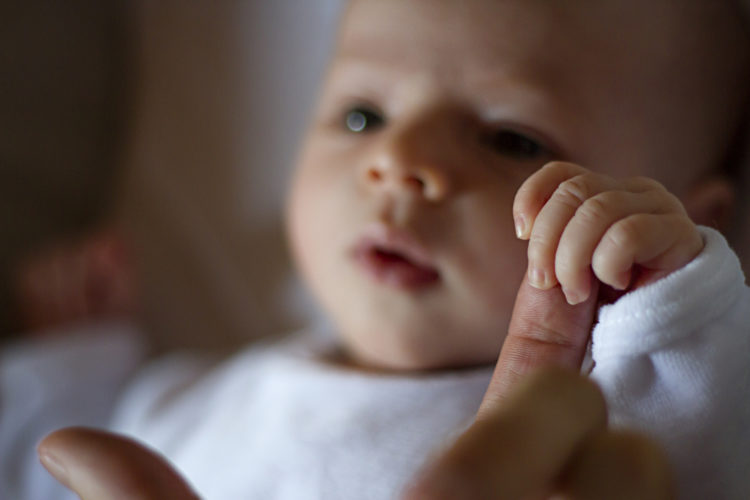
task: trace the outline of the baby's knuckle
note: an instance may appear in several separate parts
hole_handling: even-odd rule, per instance
[[[570,286],[576,284],[575,278],[580,269],[580,264],[570,259],[565,258],[561,259],[556,259],[554,268],[555,276],[560,284],[564,286]]]
[[[531,261],[540,261],[546,259],[551,249],[551,242],[547,234],[542,234],[538,232],[533,232],[530,237],[527,252],[527,258]]]
[[[546,233],[542,231],[537,230],[532,232],[529,238],[529,245],[546,245],[549,239],[546,234]]]
[[[636,217],[629,217],[616,222],[606,234],[605,236],[609,241],[610,244],[619,249],[632,247],[639,239],[641,231],[640,224],[641,221],[639,217],[635,216]]]
[[[674,194],[670,192],[665,189],[662,194],[664,202],[669,211],[681,214],[687,215],[686,210],[681,200]]]
[[[560,202],[577,208],[583,204],[590,196],[591,188],[590,188],[588,176],[584,175],[579,175],[562,182],[558,187],[553,196]]]
[[[551,161],[545,164],[540,170],[546,172],[564,169],[568,169],[571,165],[570,163],[562,161],[557,160]]]
[[[576,217],[579,218],[583,222],[589,224],[594,224],[605,219],[610,209],[610,204],[606,197],[601,195],[598,195],[588,199],[580,206],[576,212]]]
[[[639,185],[648,190],[663,192],[668,192],[664,185],[655,179],[645,176],[637,176],[632,178],[633,182]]]

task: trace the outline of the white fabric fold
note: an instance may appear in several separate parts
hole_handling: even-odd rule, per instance
[[[595,365],[591,376],[600,385],[607,400],[612,425],[641,430],[651,435],[664,446],[674,466],[681,499],[750,499],[750,336],[750,291],[745,285],[738,260],[721,235],[710,228],[701,228],[706,244],[702,253],[688,265],[657,282],[628,294],[613,304],[602,308],[592,336],[592,354]]]

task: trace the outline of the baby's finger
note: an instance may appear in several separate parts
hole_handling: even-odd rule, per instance
[[[529,177],[518,190],[515,196],[513,206],[513,214],[517,236],[525,240],[529,238],[537,215],[553,193],[561,183],[568,179],[589,172],[584,168],[575,164],[563,162],[550,162]]]
[[[628,500],[632,499],[647,500],[668,500],[674,498],[673,483],[667,459],[661,449],[641,435],[625,432],[604,431],[593,437],[578,451],[577,456],[564,475],[560,489],[563,497],[578,500],[597,500],[601,499],[616,500]]]
[[[636,263],[644,267],[644,273],[639,284],[645,284],[687,264],[700,253],[704,245],[703,239],[692,221],[684,215],[678,214],[637,214],[620,220],[609,228],[594,251],[592,262],[593,271],[601,281],[617,289],[624,289],[629,285],[631,278],[631,270]]]
[[[447,452],[421,474],[406,496],[410,500],[433,500],[463,498],[481,499],[523,499],[547,491],[569,462],[575,451],[589,436],[602,430],[606,424],[606,407],[601,393],[593,383],[575,372],[557,368],[541,371],[524,380],[504,405],[495,407],[476,421]]]
[[[665,192],[654,190],[636,193],[619,190],[601,192],[586,200],[578,209],[563,231],[556,251],[554,267],[556,276],[569,303],[576,304],[584,301],[590,295],[591,281],[591,263],[595,249],[608,229],[619,220],[638,213],[664,213],[675,212],[680,209],[679,202],[671,196],[664,196]]]
[[[54,432],[40,443],[38,450],[41,462],[57,480],[80,496],[82,500],[110,500],[126,498],[135,498],[143,500],[173,499],[178,500],[198,500],[197,496],[175,470],[170,467],[162,457],[132,440],[113,434],[90,429],[70,428]]]

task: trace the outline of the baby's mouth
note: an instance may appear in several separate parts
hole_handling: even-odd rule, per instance
[[[440,275],[437,269],[431,262],[425,251],[411,236],[404,232],[388,228],[378,227],[364,235],[355,246],[353,253],[354,260],[367,276],[378,283],[404,290],[414,291],[424,289],[437,284],[440,280]]]

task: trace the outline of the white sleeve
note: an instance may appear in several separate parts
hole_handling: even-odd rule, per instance
[[[77,497],[63,489],[41,466],[36,455],[36,445],[43,436],[57,428],[74,425],[103,426],[107,424],[119,390],[144,357],[144,345],[137,331],[131,325],[108,323],[101,323],[77,327],[47,340],[30,340],[3,347],[0,351],[0,498],[19,500],[58,500]]]
[[[712,229],[700,227],[705,243],[705,250],[688,265],[657,282],[624,296],[614,304],[602,307],[592,338],[592,354],[595,365],[591,375],[601,387],[607,399],[612,425],[643,430],[662,443],[670,457],[679,486],[679,498],[710,499],[750,499],[750,332],[750,290],[745,285],[739,261],[722,236]]]

